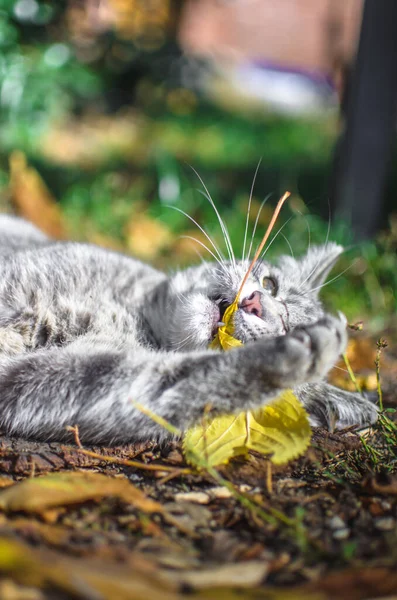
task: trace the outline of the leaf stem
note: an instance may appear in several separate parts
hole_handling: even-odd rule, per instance
[[[272,217],[265,234],[256,252],[244,277],[237,293],[236,298],[234,302],[237,302],[244,286],[253,268],[261,253],[264,246],[265,245],[277,219],[281,209],[285,201],[290,197],[291,193],[287,190],[278,202]]]

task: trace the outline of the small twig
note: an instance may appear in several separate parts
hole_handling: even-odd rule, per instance
[[[272,464],[270,460],[267,461],[266,470],[266,487],[269,494],[270,495],[274,494],[273,493],[272,471]]]
[[[79,430],[78,425],[74,425],[76,426],[68,426],[67,425],[66,430],[71,432],[74,434],[74,438],[76,446],[80,449],[84,448],[83,447],[79,436]]]
[[[168,482],[177,477],[180,475],[180,471],[174,471],[176,472],[172,472],[157,480],[159,485],[163,485]]]
[[[145,470],[171,472],[169,473],[175,474],[175,476],[183,474],[191,474],[191,469],[187,468],[169,467],[171,466],[156,464],[147,464],[136,461],[121,458],[112,456],[102,455],[98,453],[80,448],[78,448],[78,451],[86,455],[103,461],[132,467]]]
[[[35,477],[36,467],[36,463],[32,455],[30,455],[31,469],[30,475],[29,476],[30,478],[34,478]]]

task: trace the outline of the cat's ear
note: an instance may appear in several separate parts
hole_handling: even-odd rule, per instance
[[[305,256],[298,261],[298,266],[301,272],[300,277],[301,284],[304,288],[313,291],[316,295],[343,251],[343,247],[332,242],[325,245],[311,247]]]

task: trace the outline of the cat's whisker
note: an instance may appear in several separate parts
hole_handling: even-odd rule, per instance
[[[292,258],[296,258],[295,257],[291,244],[286,236],[282,232],[281,235],[283,237],[287,244],[289,248]]]
[[[255,221],[250,244],[248,253],[247,260],[249,260],[251,255],[252,249],[253,244],[256,231],[260,216],[263,208],[270,197],[271,197],[272,193],[269,193],[262,202],[258,211]]]
[[[229,233],[227,228],[220,216],[211,197],[207,194],[209,193],[202,190],[197,190],[201,195],[209,201],[214,210],[217,215],[220,226],[225,242],[226,248],[228,255],[229,259],[235,268],[236,264],[234,252],[231,241]]]
[[[306,291],[306,292],[300,294],[300,296],[303,296],[316,291],[334,282],[338,279],[355,265],[358,259],[355,260],[355,261],[344,270],[333,278],[325,283],[316,287]]]
[[[248,229],[250,214],[252,200],[253,192],[258,172],[260,165],[262,161],[262,158],[260,158],[254,174],[253,182],[252,183],[250,192],[246,219],[244,239],[242,253],[242,259],[244,262],[245,258],[245,252],[247,239]]]
[[[307,252],[309,252],[311,248],[311,237],[310,226],[307,218],[301,211],[297,211],[298,214],[304,219],[308,233],[308,247]],[[303,282],[299,282],[299,284],[297,290],[299,291],[303,285],[310,277],[315,271],[320,263],[320,260],[319,263],[315,265],[315,266],[312,272],[307,276]]]
[[[176,289],[174,285],[172,285],[172,288],[173,292],[181,303],[186,303],[187,301],[187,299],[185,295],[181,292]]]
[[[199,173],[197,171],[193,166],[189,165],[199,180],[207,194],[203,194],[207,199],[210,203],[217,217],[220,226],[224,236],[225,242],[231,262],[233,263],[234,267],[236,267],[236,263],[234,254],[228,230],[210,194],[208,189]],[[200,193],[203,192],[199,189]]]
[[[313,269],[310,272],[305,279],[301,282],[300,283],[297,289],[298,289],[298,292],[302,287],[313,275],[317,270],[322,261],[323,256],[320,256],[320,257]],[[325,248],[328,242],[331,226],[331,212],[329,200],[328,201],[329,212],[328,223],[327,232],[324,246]],[[306,222],[307,224],[307,219]]]
[[[331,227],[331,206],[329,196],[327,200],[328,206],[328,222],[326,238],[324,244],[327,245],[328,243]]]
[[[264,257],[274,242],[283,230],[293,218],[293,216],[292,216],[287,219],[287,220],[279,229],[273,237],[269,244],[268,245],[264,250],[262,254],[262,257]]]
[[[332,368],[332,369],[336,369],[348,374],[349,372],[348,370],[340,367],[336,365],[335,364]]]
[[[225,258],[218,248],[217,246],[208,233],[193,217],[183,210],[178,207],[167,205],[167,208],[173,209],[182,214],[190,220],[203,234],[210,243],[217,255],[220,261],[224,263],[225,262]]]
[[[195,242],[204,248],[215,260],[219,265],[224,272],[227,273],[227,270],[225,265],[223,261],[219,260],[216,255],[212,252],[208,246],[198,239],[193,236],[183,235],[185,236],[180,236],[182,240],[183,239],[188,239]]]
[[[193,333],[189,333],[185,338],[180,341],[172,343],[171,345],[174,349],[178,351],[185,347],[189,342],[194,341],[195,341],[195,337]]]
[[[203,264],[207,264],[205,263],[207,262],[199,251],[195,248],[193,248],[193,249],[195,253],[199,258],[201,263]]]

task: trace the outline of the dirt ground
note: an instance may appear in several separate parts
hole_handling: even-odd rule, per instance
[[[248,459],[237,459],[218,469],[216,477],[193,469],[184,462],[179,442],[166,445],[130,445],[116,448],[78,447],[72,430],[69,444],[47,444],[0,437],[0,596],[1,600],[82,599],[177,599],[185,597],[239,599],[361,599],[397,597],[397,449],[386,427],[358,433],[352,430],[331,433],[318,428],[313,431],[312,445],[302,458],[277,469],[267,458],[253,453]],[[350,350],[361,382],[373,388],[375,346],[371,340],[353,341]],[[382,385],[385,406],[397,406],[397,351],[390,347],[382,351]],[[334,377],[340,384],[349,385],[344,373],[341,366]]]

